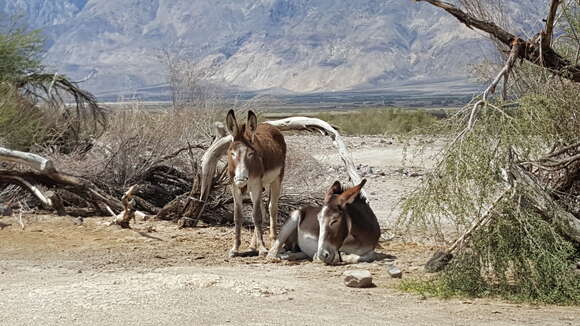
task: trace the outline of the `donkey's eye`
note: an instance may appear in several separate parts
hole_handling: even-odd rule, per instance
[[[338,220],[332,220],[329,225],[332,226],[338,222]]]
[[[248,155],[249,159],[250,158],[254,157],[254,152],[249,152]]]
[[[231,152],[231,157],[235,159],[236,157],[236,153],[235,152]]]

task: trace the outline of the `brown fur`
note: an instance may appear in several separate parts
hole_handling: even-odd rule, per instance
[[[363,246],[365,247],[376,248],[380,235],[380,227],[376,217],[364,198],[359,193],[366,182],[366,178],[358,185],[337,193],[337,188],[341,188],[338,182],[333,185],[325,197],[326,215],[330,217],[328,220],[330,233],[327,237],[327,241],[333,246],[337,248],[355,248]]]
[[[350,254],[354,260],[369,259],[374,256],[374,250],[377,246],[380,235],[380,227],[376,217],[366,200],[360,193],[362,187],[367,180],[363,180],[360,185],[344,190],[338,181],[333,184],[325,195],[324,206],[302,208],[294,212],[292,216],[298,216],[298,219],[291,217],[282,228],[280,235],[270,253],[270,257],[276,257],[280,248],[284,247],[288,249],[293,243],[300,242],[301,234],[316,238],[318,243],[318,249],[315,257],[327,263],[333,263],[340,258],[339,251]],[[321,228],[325,228],[325,241],[323,242],[319,239]],[[305,254],[308,247],[301,249]]]
[[[280,131],[275,127],[268,124],[258,124],[253,136],[251,130],[246,130],[246,123],[240,126],[238,134],[234,136],[234,140],[230,145],[228,152],[228,175],[233,179],[235,168],[235,163],[231,156],[231,150],[238,146],[247,146],[256,151],[260,160],[255,160],[250,166],[253,176],[262,177],[264,173],[271,171],[279,167],[281,168],[280,175],[280,181],[284,178],[285,160],[287,148],[284,138]]]
[[[284,138],[277,128],[267,124],[258,124],[256,115],[249,110],[246,124],[238,125],[234,112],[231,109],[226,118],[226,125],[234,140],[230,145],[227,152],[228,166],[228,173],[232,181],[232,189],[234,200],[234,213],[235,235],[234,245],[230,251],[230,256],[237,256],[240,244],[240,230],[242,221],[241,212],[242,201],[240,193],[249,192],[253,203],[253,219],[255,227],[254,237],[251,246],[254,250],[259,245],[259,253],[267,253],[262,234],[263,205],[262,200],[262,193],[265,187],[270,187],[270,202],[269,206],[270,226],[270,239],[276,239],[276,224],[278,207],[277,203],[279,198],[285,165],[286,145]]]

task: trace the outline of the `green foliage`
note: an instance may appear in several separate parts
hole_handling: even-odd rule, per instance
[[[339,127],[341,132],[348,135],[396,135],[405,134],[415,130],[431,126],[438,119],[432,114],[423,110],[409,110],[401,109],[388,108],[384,109],[368,109],[356,112],[341,114],[321,113],[315,117]]]
[[[505,203],[493,222],[476,232],[470,244],[470,249],[462,252],[454,259],[441,278],[442,283],[446,288],[455,293],[478,297],[488,295],[495,295],[514,300],[555,304],[580,304],[580,275],[572,271],[576,248],[558,232],[557,227],[545,220],[543,216],[526,209],[514,210],[511,203]]]
[[[0,146],[5,145],[12,149],[26,151],[30,149],[32,145],[42,139],[42,135],[46,132],[44,121],[44,116],[41,111],[10,91],[5,87],[0,87],[0,98],[2,98],[2,102],[0,102]]]
[[[4,31],[0,33],[0,140],[2,144],[11,148],[21,150],[27,150],[35,141],[42,124],[43,118],[42,113],[20,94],[17,86],[28,74],[36,72],[42,69],[40,62],[40,54],[42,50],[42,42],[37,31],[27,32],[20,28],[9,28],[2,25]]]
[[[435,127],[449,135],[461,135],[443,151],[434,171],[423,180],[423,184],[403,203],[403,213],[398,223],[410,229],[418,227],[428,231],[437,239],[443,241],[451,233],[454,237],[464,232],[496,202],[488,223],[473,234],[466,249],[462,250],[440,276],[423,284],[424,290],[435,295],[465,295],[477,297],[491,295],[519,301],[566,304],[580,304],[580,279],[571,267],[580,254],[574,243],[564,236],[557,217],[559,210],[552,208],[542,211],[534,205],[535,193],[522,184],[518,184],[505,196],[498,199],[507,186],[502,176],[502,170],[516,164],[531,168],[554,148],[560,148],[580,142],[580,85],[552,80],[547,77],[518,101],[518,105],[504,105],[497,103],[486,105],[475,111],[475,123],[472,130],[465,129],[472,112],[472,106],[467,107],[452,118],[439,121]],[[554,187],[565,173],[574,174],[576,170],[565,170],[547,177],[549,171],[533,170],[540,179],[543,175],[548,185]],[[559,191],[554,205],[565,208],[575,202]],[[536,73],[541,81],[544,74]],[[558,190],[547,187],[548,192]],[[410,288],[421,287],[414,283]]]
[[[23,76],[40,71],[42,68],[40,61],[40,55],[42,52],[42,41],[38,31],[27,32],[22,29],[17,29],[4,33],[0,33],[0,81],[17,81]]]
[[[16,149],[29,150],[33,144],[44,145],[48,143],[59,146],[63,151],[72,151],[77,146],[86,146],[86,142],[101,135],[106,125],[104,110],[98,106],[93,95],[83,90],[64,76],[45,72],[40,60],[42,52],[42,42],[39,31],[29,32],[25,29],[16,27],[17,23],[9,22],[7,27],[4,22],[0,22],[0,144]],[[72,102],[76,105],[66,104]]]
[[[444,298],[449,298],[460,295],[452,290],[444,284],[440,277],[434,276],[436,277],[427,277],[423,279],[419,278],[412,278],[404,279],[398,284],[398,288],[403,291],[407,292],[416,293],[425,296],[432,296]]]

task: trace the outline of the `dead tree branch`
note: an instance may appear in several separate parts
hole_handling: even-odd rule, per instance
[[[517,58],[517,54],[522,44],[519,39],[513,41],[510,53],[505,65],[492,82],[485,90],[482,95],[482,99],[475,103],[472,109],[468,123],[467,129],[472,129],[473,127],[477,110],[481,106],[488,105],[488,98],[489,94],[493,94],[497,86],[503,77],[506,81],[513,67]]]
[[[97,207],[109,206],[116,209],[122,209],[122,205],[118,200],[103,193],[102,193],[88,182],[80,178],[60,172],[55,168],[52,161],[36,154],[11,150],[6,148],[0,147],[0,161],[11,162],[21,164],[37,171],[37,173],[29,172],[5,171],[0,171],[0,175],[7,181],[11,180],[25,186],[29,190],[46,205],[52,208],[52,204],[50,200],[40,192],[33,184],[41,184],[48,187],[61,186],[83,197]],[[105,208],[100,208],[101,212],[106,213]],[[28,182],[23,184],[22,180]]]
[[[132,218],[134,221],[137,216],[144,220],[147,216],[145,213],[138,211],[134,208],[133,198],[135,191],[136,186],[134,185],[129,188],[122,198],[122,203],[124,208],[122,212],[116,215],[112,214],[115,218],[111,224],[115,224],[119,225],[123,228],[130,228],[130,222]]]
[[[451,260],[453,257],[453,252],[461,249],[472,234],[478,229],[486,224],[492,219],[493,215],[491,214],[499,202],[504,199],[509,190],[509,188],[501,192],[499,195],[478,219],[473,223],[471,227],[458,238],[453,244],[443,251],[436,251],[425,265],[425,270],[430,273],[441,271]]]
[[[574,64],[553,50],[545,40],[546,35],[526,41],[520,39],[515,35],[505,30],[494,23],[478,19],[449,3],[436,0],[415,0],[427,2],[434,6],[443,9],[471,29],[478,29],[488,34],[501,43],[511,48],[515,40],[520,40],[523,45],[518,52],[518,58],[525,59],[533,64],[547,69],[557,75],[575,82],[580,83],[580,65]],[[555,0],[558,4],[552,5],[550,10],[556,11],[560,2]],[[550,29],[550,33],[553,33],[553,27],[547,26],[545,33]],[[553,26],[553,18],[551,23]]]
[[[545,34],[543,38],[543,43],[544,41],[543,47],[550,47],[552,43],[553,33],[554,27],[556,20],[556,16],[561,0],[552,0],[550,4],[549,12],[548,16],[546,20],[546,28],[544,32]]]
[[[530,173],[529,173],[519,165],[514,165],[510,172],[511,172],[516,182],[525,187],[532,193],[530,199],[537,209],[553,218],[554,222],[558,223],[561,227],[562,232],[578,243],[580,243],[580,220],[557,203],[551,197],[540,185]]]

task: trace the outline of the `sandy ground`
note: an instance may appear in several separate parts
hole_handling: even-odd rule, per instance
[[[397,290],[398,279],[388,277],[384,262],[346,266],[325,266],[308,262],[268,262],[258,257],[227,259],[226,254],[234,235],[231,227],[206,227],[179,230],[173,223],[156,221],[139,221],[129,230],[107,226],[108,218],[88,218],[81,222],[71,217],[36,216],[22,216],[23,229],[18,217],[0,218],[0,325],[329,325],[580,325],[580,308],[507,304],[498,300],[460,299],[444,300],[403,293]],[[382,225],[388,227],[398,211],[395,204],[419,181],[424,170],[429,168],[429,161],[412,160],[403,164],[402,146],[377,138],[352,138],[348,139],[355,161],[373,167],[367,190]],[[396,257],[396,263],[404,272],[404,279],[422,275],[422,265],[435,249],[418,243],[405,243],[395,240],[381,242],[380,251]],[[341,274],[346,270],[358,268],[371,271],[376,288],[352,289],[343,286]],[[321,144],[313,153],[325,169],[341,167],[329,144]],[[323,173],[320,180],[333,179],[334,175]],[[246,243],[250,238],[249,229],[242,235]],[[434,151],[439,145],[435,144],[429,151]]]

